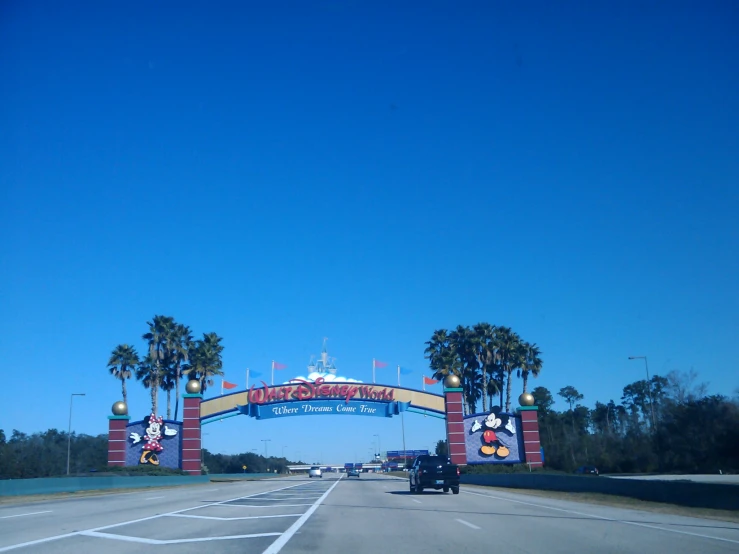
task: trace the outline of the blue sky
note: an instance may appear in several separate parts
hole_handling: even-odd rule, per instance
[[[118,343],[133,343],[142,351],[146,322],[155,314],[169,314],[200,332],[215,331],[224,337],[226,378],[243,384],[245,367],[267,372],[272,358],[289,365],[284,376],[303,374],[311,354],[318,354],[324,336],[343,376],[370,380],[372,357],[413,369],[406,384],[418,383],[427,368],[422,349],[434,329],[484,321],[511,327],[543,350],[544,370],[535,384],[555,390],[571,383],[585,395],[585,404],[620,398],[622,386],[644,376],[643,365],[626,357],[647,354],[652,373],[696,369],[713,393],[730,393],[738,386],[739,234],[739,136],[737,7],[732,2],[636,3],[407,3],[324,2],[240,2],[4,3],[0,20],[0,336],[5,389],[0,407],[0,428],[32,432],[67,425],[69,392],[87,392],[75,405],[74,429],[83,433],[105,433],[110,406],[120,396],[119,385],[105,370],[109,353]],[[220,452],[263,451],[262,439],[271,438],[270,452],[340,462],[367,456],[378,433],[383,450],[402,447],[399,420],[331,416],[257,422],[238,417],[206,427],[206,447]],[[438,419],[405,417],[407,448],[428,448],[445,434]],[[133,381],[129,386],[132,414],[146,414],[148,393]]]

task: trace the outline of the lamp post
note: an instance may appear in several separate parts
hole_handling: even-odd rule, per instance
[[[262,439],[262,441],[264,444],[265,459],[266,458],[267,458],[268,447],[267,443],[272,441],[270,440],[272,439]]]
[[[69,413],[68,434],[67,464],[66,471],[67,475],[70,475],[70,468],[71,446],[71,432],[72,416],[72,412],[73,400],[74,396],[85,396],[85,393],[72,393],[70,397],[70,409]]]
[[[644,359],[647,379],[647,390],[650,402],[651,415],[652,425],[652,430],[655,431],[655,422],[654,405],[651,390],[651,385],[648,367],[647,356],[629,356],[628,359],[631,360],[640,359]]]

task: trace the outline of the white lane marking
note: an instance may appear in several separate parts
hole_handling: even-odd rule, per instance
[[[178,517],[183,518],[204,519],[208,520],[231,521],[240,520],[263,519],[275,518],[292,517],[299,517],[303,514],[286,514],[270,515],[254,516],[232,517],[225,517],[203,516],[184,514],[172,514],[165,517]]]
[[[126,525],[156,519],[168,515],[187,512],[208,507],[221,505],[226,503],[243,499],[248,498],[254,495],[247,495],[214,503],[202,505],[157,515],[126,521],[119,523],[90,529],[80,532],[73,532],[15,544],[4,547],[0,547],[0,552],[4,552],[20,548],[49,542],[79,535],[83,533],[97,532],[103,530]],[[273,490],[274,492],[300,486],[300,483]]]
[[[535,503],[516,500],[492,495],[477,493],[469,491],[461,491],[468,494],[512,502],[567,513],[623,524],[649,528],[674,533],[732,543],[739,544],[739,541],[725,538],[684,531],[663,527],[618,519],[609,518],[577,511],[553,507]]]
[[[258,505],[236,504],[220,504],[217,506],[228,507],[234,507],[257,508],[279,508],[286,507],[309,506],[313,505],[309,503],[304,503],[302,504],[284,504],[262,505]],[[163,515],[169,515],[168,513]]]
[[[33,515],[48,513],[49,513],[53,512],[50,510],[46,510],[48,511],[43,511],[28,513],[11,515],[7,516],[0,516],[0,519],[6,519],[19,517],[23,517]]]
[[[422,502],[414,498],[409,499],[417,503],[421,504]]]
[[[152,497],[144,499],[147,501],[150,500],[161,499],[166,497],[164,496],[158,496],[156,497]]]
[[[473,529],[479,530],[481,528],[473,524],[461,519],[456,519],[456,521],[464,525]]]
[[[261,554],[278,554],[288,542],[300,529],[339,483],[342,477],[339,477],[333,485],[290,527],[276,540]]]
[[[164,545],[188,543],[201,542],[207,542],[221,540],[227,540],[264,537],[279,536],[279,532],[238,535],[227,536],[205,537],[182,539],[162,540],[104,533],[93,531],[85,531],[78,533],[81,535],[106,539],[155,545]]]

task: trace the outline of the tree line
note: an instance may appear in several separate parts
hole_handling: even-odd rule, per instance
[[[174,419],[177,419],[180,396],[180,384],[183,378],[196,379],[200,382],[202,393],[213,384],[213,377],[223,375],[222,353],[224,348],[221,343],[222,339],[214,332],[204,333],[202,339],[194,340],[190,327],[177,322],[171,316],[155,315],[151,322],[147,322],[148,331],[141,336],[146,343],[146,353],[141,359],[135,347],[129,344],[120,344],[114,348],[108,362],[108,372],[121,382],[123,401],[127,403],[126,381],[133,376],[151,393],[152,413],[158,414],[158,390],[166,391],[167,404],[166,419],[172,419],[171,402],[171,392],[175,391]]]
[[[79,475],[90,475],[113,472],[160,474],[176,473],[179,471],[154,466],[112,467],[107,466],[108,446],[108,434],[94,436],[73,433],[69,435],[64,431],[54,429],[29,435],[14,429],[9,438],[0,428],[0,479],[9,479],[57,477],[66,475],[67,447],[70,438],[70,474],[74,476]],[[266,457],[253,453],[246,453],[231,455],[213,454],[204,449],[204,463],[209,473],[262,473],[271,472],[286,473],[288,464],[294,464],[285,458]],[[247,469],[243,470],[245,464]]]
[[[655,375],[649,380],[639,380],[624,386],[620,401],[596,402],[592,409],[580,404],[584,397],[573,385],[563,387],[555,395],[566,404],[566,409],[558,411],[553,407],[558,400],[546,387],[536,387],[532,393],[539,408],[540,438],[544,453],[546,467],[570,472],[581,465],[593,465],[605,473],[641,473],[660,472],[683,473],[739,473],[739,397],[731,398],[721,395],[706,395],[707,385],[696,382],[697,373],[674,371],[665,376]]]
[[[537,377],[542,369],[541,351],[537,345],[525,341],[509,327],[498,326],[482,322],[471,327],[459,325],[453,330],[441,329],[434,331],[430,340],[426,342],[425,356],[428,360],[434,379],[442,380],[452,373],[460,378],[463,391],[463,405],[465,414],[476,413],[477,406],[480,401],[483,413],[493,406],[495,397],[499,396],[499,406],[505,405],[505,410],[510,411],[512,391],[512,381],[514,376],[521,379],[523,392],[527,392],[529,376]]]

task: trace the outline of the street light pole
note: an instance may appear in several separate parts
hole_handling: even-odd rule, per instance
[[[69,477],[70,473],[70,468],[71,446],[71,432],[72,416],[72,412],[73,400],[74,396],[85,396],[85,393],[72,393],[70,397],[70,409],[69,413],[68,434],[67,464],[66,473]]]
[[[264,444],[265,458],[267,458],[268,447],[267,443],[272,441],[270,440],[272,439],[262,439],[262,441]]]
[[[375,434],[372,436],[377,437],[377,452],[379,457],[381,458],[381,441],[380,436],[379,434]]]
[[[655,423],[654,404],[651,391],[651,385],[648,367],[647,356],[629,356],[628,360],[640,359],[644,359],[647,379],[647,390],[650,402],[651,415],[652,425],[652,430],[654,431],[656,427]]]

